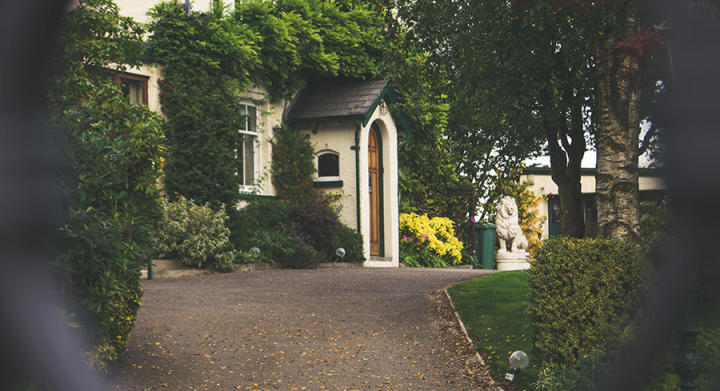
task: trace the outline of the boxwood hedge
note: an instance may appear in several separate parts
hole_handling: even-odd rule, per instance
[[[580,359],[587,356],[595,349],[606,352],[613,350],[615,341],[637,310],[648,293],[653,274],[652,269],[640,250],[633,244],[607,239],[585,239],[553,238],[547,240],[539,250],[530,270],[528,308],[533,333],[532,352],[534,359],[548,366],[563,364],[576,365]]]

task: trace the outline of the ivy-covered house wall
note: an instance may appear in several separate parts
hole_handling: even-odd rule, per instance
[[[378,55],[379,36],[373,35],[372,19],[352,2],[338,4],[316,0],[307,0],[313,13],[304,14],[308,9],[289,13],[284,8],[297,6],[290,2],[251,2],[238,7],[237,14],[231,1],[216,2],[205,0],[192,3],[193,19],[186,21],[176,5],[165,4],[161,1],[117,0],[121,14],[152,24],[147,40],[155,45],[147,50],[144,64],[117,77],[132,100],[164,115],[168,119],[169,129],[190,129],[207,128],[208,138],[192,136],[189,140],[174,138],[178,131],[168,130],[171,141],[177,146],[208,143],[212,146],[199,150],[223,170],[237,172],[233,178],[216,170],[195,172],[206,157],[184,157],[183,147],[172,150],[166,168],[166,189],[171,193],[188,186],[197,188],[196,194],[181,194],[200,203],[211,202],[242,208],[250,198],[274,197],[280,193],[273,183],[272,168],[274,129],[285,125],[293,102],[302,102],[307,91],[311,91],[320,74],[336,81],[349,80],[374,82],[369,78],[377,67],[372,57]],[[293,129],[306,132],[314,149],[317,178],[316,186],[330,193],[342,192],[336,203],[340,210],[340,221],[364,235],[366,266],[398,267],[398,234],[397,131],[394,117],[387,111],[389,86],[386,80],[375,80],[382,88],[369,94],[370,102],[361,102],[362,120],[359,129],[355,117],[331,118],[315,118],[311,121],[290,122]],[[214,83],[226,91],[235,88],[236,103],[214,113],[212,104],[196,102],[218,99],[207,92],[192,100],[193,91],[210,91],[206,85]],[[320,32],[321,40],[314,42],[315,36],[304,36],[303,25],[294,20],[282,20],[290,38],[268,28],[277,28],[278,19],[288,15],[306,20],[333,31],[331,38]],[[378,155],[381,162],[374,191],[382,197],[371,202],[372,186],[369,182],[368,142],[374,131],[380,149]],[[222,162],[233,158],[227,152],[233,150],[239,163],[231,170],[221,168]],[[218,191],[208,191],[208,175],[218,175]],[[324,167],[328,161],[338,163],[337,173],[330,172],[330,181]],[[231,182],[236,182],[239,190],[234,197],[226,189],[235,188]],[[218,102],[227,101],[231,95],[224,91]],[[224,42],[229,42],[230,55],[225,55]],[[198,64],[200,76],[190,70]],[[223,139],[227,139],[227,149],[222,152]],[[226,194],[214,200],[212,195]]]

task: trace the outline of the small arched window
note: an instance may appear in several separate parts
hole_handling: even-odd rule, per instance
[[[319,153],[317,157],[318,181],[335,181],[340,179],[339,172],[339,154],[333,151],[325,151]]]

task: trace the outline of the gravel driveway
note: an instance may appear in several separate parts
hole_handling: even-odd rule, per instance
[[[112,388],[123,390],[155,390],[159,389],[194,390],[483,390],[488,389],[486,371],[463,341],[439,290],[486,273],[480,270],[450,270],[405,268],[391,269],[344,269],[292,270],[273,270],[147,281],[143,281],[144,301],[126,351],[110,379]]]

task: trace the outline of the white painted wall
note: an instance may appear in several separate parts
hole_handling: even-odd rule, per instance
[[[163,0],[115,0],[115,2],[119,8],[122,16],[132,17],[136,21],[142,23],[148,23],[150,20],[147,14],[148,11]],[[208,13],[212,8],[213,0],[195,0],[191,2],[191,9],[195,11]],[[222,2],[231,7],[230,10],[234,10],[234,0],[221,0]],[[180,4],[184,4],[184,0],[176,0]]]
[[[535,194],[545,196],[558,194],[558,187],[552,180],[550,174],[545,175],[535,174],[525,174],[521,176],[520,181],[529,183],[528,190],[535,192]],[[667,189],[667,186],[663,177],[655,176],[639,176],[639,191]],[[595,175],[581,175],[581,190],[583,194],[595,194]],[[540,203],[537,207],[540,216],[548,216],[548,204],[546,201]],[[543,224],[543,238],[549,238],[549,222],[546,220]]]
[[[369,132],[374,121],[379,126],[382,139],[383,180],[384,258],[391,258],[390,262],[368,260],[364,263],[366,267],[399,267],[399,237],[398,182],[397,147],[397,130],[390,114],[381,115],[377,109],[371,117],[366,126],[360,128],[359,154],[361,230],[364,240],[364,253],[366,258],[370,258],[369,226],[368,159],[368,148]],[[339,173],[344,185],[340,188],[325,188],[325,192],[342,193],[339,203],[342,207],[340,222],[356,230],[357,224],[356,164],[356,151],[350,148],[355,145],[356,121],[327,121],[319,124],[295,125],[296,129],[307,132],[310,136],[315,152],[330,150],[339,154]]]
[[[339,163],[339,179],[344,182],[342,187],[324,188],[324,192],[342,193],[338,203],[342,208],[340,219],[342,223],[351,228],[356,229],[357,225],[356,200],[356,186],[355,151],[351,149],[354,143],[356,125],[354,121],[328,121],[318,124],[302,124],[294,125],[296,129],[309,133],[315,154],[322,151],[332,151],[338,153]],[[365,155],[367,161],[367,151]]]

